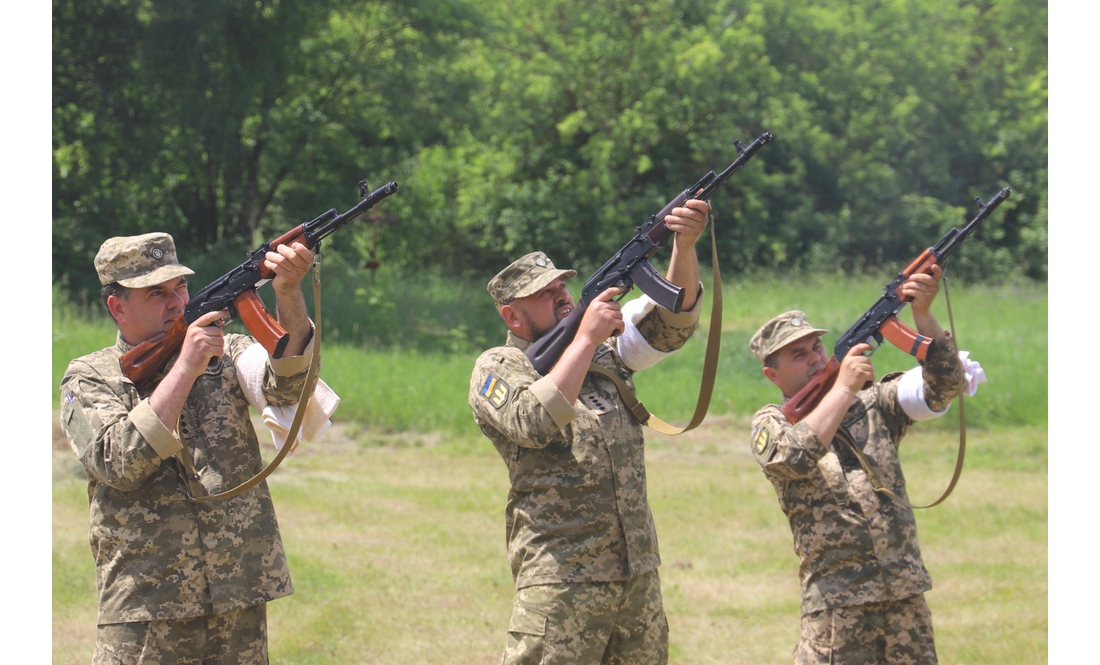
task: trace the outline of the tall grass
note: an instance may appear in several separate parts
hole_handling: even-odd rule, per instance
[[[336,418],[381,431],[437,431],[451,436],[472,431],[473,425],[466,403],[470,370],[479,350],[502,343],[506,333],[481,285],[426,279],[414,285],[402,284],[400,292],[408,295],[411,324],[400,341],[351,343],[363,309],[333,285],[322,293],[324,347],[322,377],[343,399]],[[1043,283],[999,286],[951,284],[950,293],[960,346],[982,363],[989,380],[965,405],[968,422],[974,427],[1047,426],[1047,292]],[[747,348],[753,332],[771,316],[790,309],[803,309],[813,324],[830,330],[825,343],[830,346],[880,295],[891,275],[787,278],[761,277],[728,280],[723,290],[723,321],[719,369],[709,414],[743,416],[780,397],[775,387],[762,376],[759,363]],[[710,306],[709,293],[703,302],[704,319],[699,331],[679,353],[637,376],[638,394],[656,415],[671,421],[687,421],[697,398]],[[100,309],[73,306],[55,286],[53,314],[53,385],[55,389],[69,360],[114,342],[115,324]],[[877,375],[914,366],[915,360],[886,343],[874,355]],[[949,326],[943,290],[932,309],[943,326]],[[956,427],[953,418],[943,418],[926,426]],[[901,318],[911,324],[907,307]],[[244,331],[237,323],[228,330]]]

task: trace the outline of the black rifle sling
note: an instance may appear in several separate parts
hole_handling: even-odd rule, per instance
[[[715,380],[720,347],[722,320],[722,292],[714,229],[712,214],[709,225],[712,244],[712,264],[713,268],[711,316],[699,395],[694,413],[688,425],[682,428],[675,427],[650,413],[626,383],[613,372],[593,363],[588,370],[610,379],[616,386],[626,406],[640,423],[662,433],[669,435],[677,435],[695,428],[702,422],[708,410]]]
[[[315,308],[313,352],[306,379],[290,429],[277,455],[255,476],[233,488],[213,495],[201,496],[202,486],[197,483],[198,475],[195,470],[191,453],[184,440],[178,422],[176,430],[183,446],[177,456],[185,470],[185,494],[191,502],[204,502],[236,496],[256,486],[272,473],[294,446],[307,408],[318,379],[321,338],[320,295],[320,254],[318,250],[313,266],[313,288]]]
[[[958,451],[954,473],[946,489],[940,497],[931,503],[921,506],[914,505],[883,485],[880,478],[870,462],[859,448],[852,442],[848,436],[836,436],[850,448],[859,461],[874,489],[888,496],[898,503],[911,509],[924,509],[933,507],[943,502],[952,492],[961,476],[965,455],[966,434],[964,400],[965,388],[965,374],[960,362],[958,373],[959,430],[960,434]],[[945,275],[943,280],[945,296],[952,336],[955,340],[957,353],[958,344],[947,285],[947,279]]]

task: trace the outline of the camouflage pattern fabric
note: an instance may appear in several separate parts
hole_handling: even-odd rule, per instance
[[[119,337],[115,345],[71,362],[61,383],[61,423],[73,450],[86,468],[90,509],[90,545],[96,564],[100,624],[174,619],[224,613],[289,595],[293,591],[271,497],[266,482],[233,498],[194,505],[185,498],[182,467],[173,456],[180,448],[180,442],[150,409],[147,391],[140,391],[120,373],[119,356],[132,347]],[[181,414],[180,430],[192,454],[202,488],[209,494],[233,487],[262,469],[259,445],[232,361],[255,341],[246,335],[226,334],[224,358],[196,380]],[[271,360],[261,390],[272,405],[292,405],[299,397],[310,359],[309,355]],[[149,384],[151,392],[172,363]]]
[[[658,568],[660,560],[654,526],[647,499],[642,427],[624,406],[611,380],[589,373],[571,410],[572,420],[561,429],[530,386],[540,379],[523,352],[529,343],[509,333],[506,345],[485,351],[476,361],[469,390],[469,403],[479,427],[496,448],[507,466],[511,485],[507,498],[505,528],[510,562],[517,589],[542,584],[627,580]],[[674,313],[659,307],[648,313],[637,327],[657,350],[671,351],[680,346],[698,325],[698,305],[693,312]],[[617,373],[633,389],[632,374],[621,362],[613,338],[599,347],[593,361]]]
[[[858,446],[878,472],[885,486],[907,500],[905,481],[897,454],[898,446],[913,421],[903,412],[897,398],[897,380],[902,373],[893,373],[857,394],[832,443],[824,444],[804,421],[793,426],[785,419],[778,405],[765,406],[754,415],[751,445],[753,454],[775,489],[779,502],[791,525],[796,553],[800,560],[802,614],[917,596],[931,588],[931,579],[922,561],[913,511],[874,490],[850,446]],[[934,411],[944,409],[957,394],[957,354],[949,335],[947,344],[933,342],[923,368],[926,400]]]
[[[92,665],[201,665],[213,663],[220,665],[268,665],[266,604],[254,606],[221,614],[185,619],[100,625],[97,630],[97,644]]]
[[[822,610],[803,616],[800,640],[794,651],[794,662],[798,665],[865,665],[889,663],[893,665],[933,665],[937,663],[931,614],[922,594],[898,601],[891,601]]]
[[[665,665],[668,661],[668,624],[663,610],[658,572],[654,570],[626,582],[601,582],[529,586],[520,590],[515,596],[506,647],[502,661],[502,665]]]

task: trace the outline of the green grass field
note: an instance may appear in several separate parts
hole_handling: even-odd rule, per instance
[[[512,597],[502,521],[508,474],[492,447],[477,433],[464,401],[474,352],[439,353],[365,350],[332,344],[325,347],[323,377],[344,399],[333,431],[288,458],[270,480],[297,593],[269,605],[272,663],[499,663]],[[748,417],[763,402],[776,398],[745,346],[753,330],[771,315],[796,306],[808,311],[811,321],[839,333],[881,293],[882,278],[816,278],[805,283],[770,280],[726,284],[722,364],[709,418],[699,429],[679,437],[647,436],[649,492],[664,559],[661,574],[674,663],[784,663],[798,635],[798,582],[790,532],[771,487],[748,452]],[[951,285],[958,336],[991,378],[965,406],[970,422],[966,468],[958,487],[945,504],[917,514],[925,562],[935,581],[927,600],[932,608],[941,663],[1046,663],[1047,654],[1047,298],[1044,286],[963,288]],[[53,453],[53,663],[88,663],[94,643],[96,602],[92,559],[87,542],[87,500],[83,472],[54,425]],[[957,442],[956,419],[917,425],[901,450],[912,500],[925,503],[939,495],[950,476]],[[653,411],[667,420],[687,420],[697,391],[703,339],[695,339],[681,354],[638,376],[640,394]],[[114,332],[109,322],[55,307],[53,353],[54,391],[68,359],[111,343]],[[885,347],[875,355],[877,372],[912,366],[907,357]],[[808,304],[795,297],[809,286],[832,297]]]

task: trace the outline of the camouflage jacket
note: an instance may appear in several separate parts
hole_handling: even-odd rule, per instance
[[[511,484],[507,499],[505,531],[510,563],[517,589],[540,584],[625,580],[658,568],[660,562],[656,534],[647,498],[642,427],[625,407],[612,381],[589,372],[575,404],[569,404],[548,377],[539,377],[523,352],[531,344],[509,333],[506,345],[488,350],[477,359],[471,378],[469,400],[476,422],[506,463]],[[694,311],[675,314],[661,308],[652,309],[637,323],[638,330],[651,347],[665,353],[679,349],[696,330],[700,306],[696,304]],[[618,349],[619,338],[611,338],[597,349],[593,361],[616,372],[633,390],[632,371],[623,364]]]
[[[72,449],[86,468],[90,509],[90,544],[96,564],[100,624],[185,618],[229,611],[262,603],[293,592],[272,501],[266,482],[232,498],[194,504],[185,497],[182,467],[174,456],[181,448],[180,440],[158,419],[147,398],[172,363],[152,380],[148,389],[139,391],[120,371],[119,357],[132,347],[119,337],[116,345],[71,361],[61,382],[61,423]],[[255,341],[246,335],[226,334],[224,359],[196,380],[181,414],[180,429],[207,495],[231,488],[263,469],[259,444],[249,416],[249,406],[237,379],[234,360]],[[261,390],[271,405],[295,404],[301,393],[312,350],[303,355],[269,361]]]
[[[755,414],[752,424],[752,453],[773,485],[793,531],[795,551],[800,560],[801,606],[803,614],[829,608],[908,598],[931,589],[931,577],[923,565],[913,511],[874,489],[849,445],[858,445],[878,474],[883,485],[908,501],[897,446],[913,421],[900,407],[897,384],[902,373],[892,373],[856,395],[832,443],[824,444],[803,420],[792,427],[776,404],[765,406]],[[925,400],[934,412],[944,410],[957,395],[956,373],[959,359],[950,338],[947,344],[933,343],[922,369]]]

